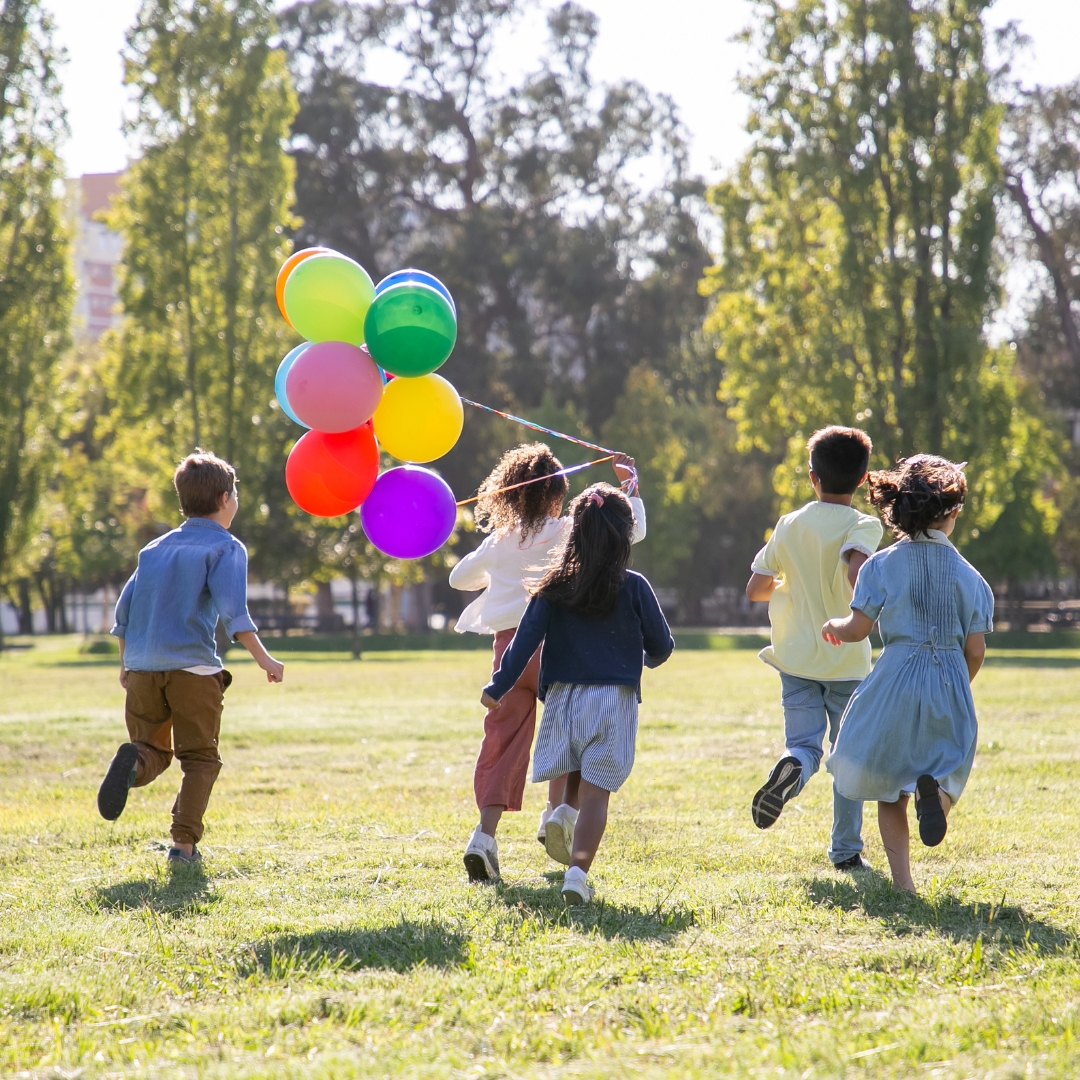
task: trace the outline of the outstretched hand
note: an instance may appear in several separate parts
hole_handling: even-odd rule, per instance
[[[846,621],[838,619],[830,619],[822,626],[822,636],[825,641],[831,645],[838,646],[846,643],[836,634],[836,624]]]

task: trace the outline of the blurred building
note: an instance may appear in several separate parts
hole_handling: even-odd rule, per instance
[[[96,215],[109,208],[110,198],[119,193],[120,172],[85,175],[68,181],[68,192],[71,211],[75,279],[77,283],[77,294],[73,322],[74,336],[78,342],[97,341],[105,331],[119,323],[116,268],[121,258],[123,244],[120,235],[110,230]]]

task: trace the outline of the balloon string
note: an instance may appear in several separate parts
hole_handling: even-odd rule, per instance
[[[466,398],[462,397],[462,402],[498,416],[535,431],[608,455],[598,461],[607,461],[617,456],[617,452],[574,436],[559,432],[539,424]],[[636,468],[632,468],[630,477],[620,485],[628,495],[636,495],[638,487],[638,474]],[[598,462],[593,461],[569,470],[564,470],[564,475],[574,471],[578,468],[584,468]],[[476,501],[476,499],[466,500],[466,503]],[[491,491],[492,495],[500,493]],[[459,507],[465,503],[458,503]]]
[[[569,475],[598,464],[613,460],[616,455],[611,453],[610,455],[581,464],[565,468],[556,472],[534,478],[512,485],[456,502],[456,506],[461,507],[477,502],[481,497],[491,497],[524,487],[530,484],[549,480],[555,477]]]

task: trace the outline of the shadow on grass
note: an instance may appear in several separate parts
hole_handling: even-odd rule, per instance
[[[1057,927],[1025,912],[1022,907],[1001,903],[964,903],[951,894],[943,892],[928,898],[910,896],[897,891],[886,876],[876,871],[867,871],[850,880],[808,879],[804,883],[811,901],[816,905],[848,911],[861,910],[871,917],[878,919],[899,937],[930,930],[955,941],[974,941],[979,938],[1007,947],[1026,949],[1035,948],[1044,953],[1055,954],[1070,951],[1076,944],[1076,938]]]
[[[260,973],[274,979],[288,978],[296,974],[308,975],[368,969],[387,969],[402,973],[420,966],[443,968],[472,964],[473,948],[465,935],[434,922],[414,922],[403,919],[396,925],[371,929],[324,930],[306,934],[280,935],[258,943],[251,948],[249,974]]]
[[[659,898],[655,907],[650,909],[614,904],[599,896],[590,904],[569,909],[565,906],[561,896],[562,872],[550,872],[544,876],[552,883],[548,889],[519,885],[499,885],[494,893],[502,903],[512,910],[543,919],[548,922],[566,924],[570,919],[579,930],[596,933],[608,939],[643,940],[665,939],[684,931],[695,923],[693,911],[679,906],[666,906],[666,898]]]
[[[100,907],[107,910],[132,910],[148,907],[160,914],[179,915],[203,913],[218,897],[212,892],[203,865],[196,863],[170,868],[165,876],[129,881],[97,890],[97,901]]]

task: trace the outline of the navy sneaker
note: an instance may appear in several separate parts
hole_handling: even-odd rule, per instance
[[[858,853],[849,858],[833,864],[836,870],[844,872],[856,872],[872,870],[872,866]]]
[[[103,818],[110,821],[117,820],[125,808],[129,790],[133,784],[136,776],[138,759],[137,747],[131,743],[124,743],[118,749],[100,786],[97,799],[98,809]]]
[[[178,847],[171,847],[167,854],[167,858],[170,865],[194,863],[202,861],[202,856],[196,845],[193,845],[192,855],[188,855]]]
[[[751,810],[755,825],[762,830],[772,826],[780,816],[783,806],[793,795],[797,789],[801,779],[802,767],[797,758],[788,755],[778,761],[771,772],[767,781],[758,791],[753,798]]]
[[[915,803],[920,836],[924,845],[930,847],[938,846],[944,840],[947,830],[947,821],[939,796],[939,785],[935,778],[928,774],[924,774],[917,779]]]

